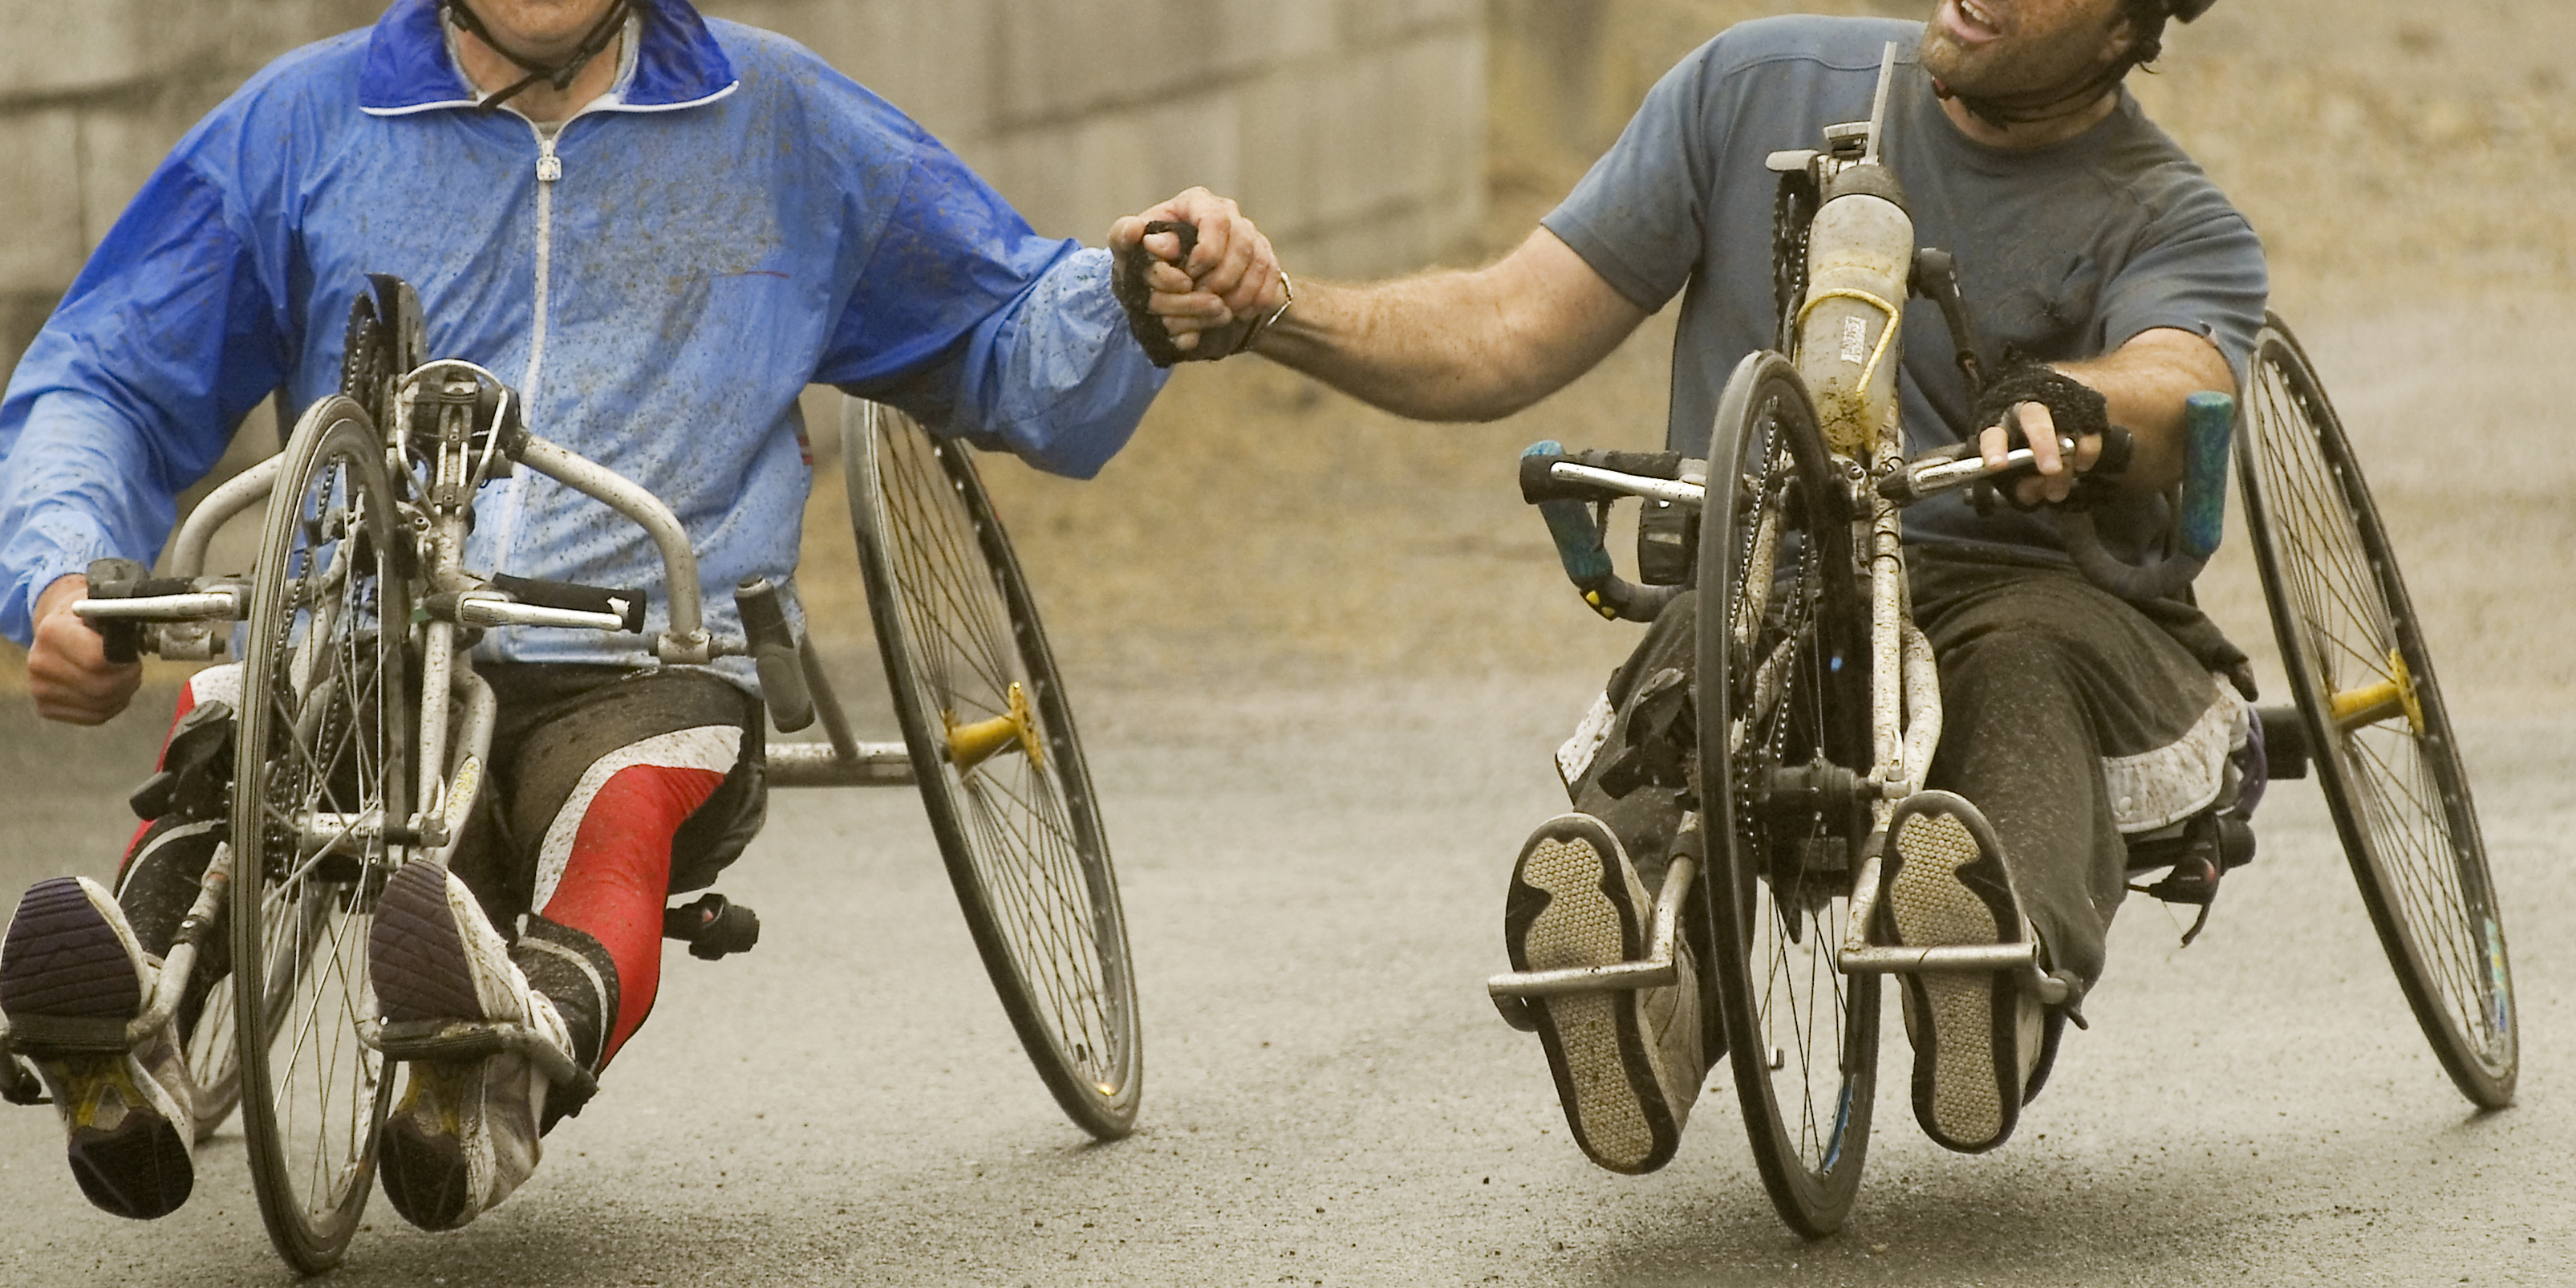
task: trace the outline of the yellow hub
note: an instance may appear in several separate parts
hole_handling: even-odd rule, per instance
[[[1043,768],[1044,755],[1023,685],[1014,680],[1007,692],[1007,714],[961,724],[953,711],[943,713],[949,762],[962,774],[994,756],[1015,746],[1036,766]]]
[[[2389,652],[2389,678],[2374,684],[2333,694],[2329,703],[2329,716],[2338,730],[2349,731],[2403,714],[2413,732],[2419,735],[2424,731],[2425,723],[2418,693],[2402,655],[2396,649]]]

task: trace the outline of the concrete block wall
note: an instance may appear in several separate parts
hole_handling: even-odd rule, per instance
[[[945,0],[709,0],[707,11],[779,31],[806,44],[922,121],[1010,197],[1042,232],[1098,242],[1111,221],[1197,183],[1238,198],[1278,243],[1291,268],[1340,277],[1392,272],[1471,252],[1482,215],[1485,118],[1485,15],[1482,0]]]
[[[275,54],[322,35],[364,24],[382,10],[377,0],[0,0],[0,175],[0,360],[12,364],[95,245],[154,166],[195,120]]]
[[[705,0],[704,11],[770,28],[805,43],[924,122],[1004,191],[1042,232],[1099,242],[1109,223],[1197,182],[1238,197],[1274,237],[1292,270],[1338,276],[1382,274],[1472,252],[1484,204],[1485,16],[1482,0],[815,0]],[[385,0],[0,0],[0,262],[0,362],[13,363],[100,237],[162,156],[197,118],[272,57],[307,41],[372,23]]]

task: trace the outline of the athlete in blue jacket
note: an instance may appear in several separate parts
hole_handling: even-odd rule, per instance
[[[1108,255],[1039,237],[998,195],[899,111],[782,37],[698,16],[684,0],[396,0],[374,27],[303,48],[270,65],[185,137],[116,224],[16,370],[0,413],[0,628],[29,647],[30,688],[43,715],[93,725],[121,711],[139,682],[67,611],[93,558],[150,559],[172,527],[176,494],[210,470],[246,412],[276,391],[285,417],[337,390],[344,321],[370,273],[397,274],[418,288],[433,356],[467,358],[515,382],[532,428],[647,487],[684,521],[709,586],[760,575],[791,590],[809,474],[796,398],[817,381],[900,406],[939,430],[1084,478],[1121,447],[1161,385],[1110,293]],[[504,702],[491,793],[451,871],[417,862],[396,878],[378,914],[372,971],[386,1018],[506,1021],[536,1026],[587,1069],[603,1067],[649,1011],[658,974],[660,914],[675,870],[704,874],[730,858],[759,824],[759,711],[748,672],[625,669],[646,659],[605,636],[499,630],[484,638],[474,660]],[[136,1015],[215,844],[211,825],[151,824],[125,858],[115,898],[86,878],[48,880],[29,891],[0,946],[0,1010],[21,1017]],[[459,1226],[507,1194],[535,1164],[539,1129],[568,1108],[521,1056],[448,1067],[417,1064],[382,1138],[385,1188],[405,1217],[431,1229]],[[135,1218],[170,1212],[191,1189],[192,1090],[167,1038],[125,1057],[38,1062],[68,1128],[74,1173],[99,1207]],[[595,503],[523,470],[483,494],[466,561],[474,568],[595,585],[655,585],[662,565],[640,529],[596,522]],[[191,681],[179,715],[238,693],[238,667],[214,667]],[[709,602],[711,629],[726,630],[731,604]]]

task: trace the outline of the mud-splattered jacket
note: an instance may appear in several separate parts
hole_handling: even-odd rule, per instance
[[[811,471],[800,451],[799,391],[819,382],[900,405],[934,426],[1064,475],[1090,477],[1122,446],[1160,385],[1106,288],[1107,254],[1039,237],[997,194],[903,114],[790,41],[658,0],[630,30],[616,87],[549,136],[515,113],[478,111],[431,0],[398,0],[374,27],[305,47],[268,66],[184,138],[117,222],[14,373],[0,416],[0,629],[24,643],[36,594],[99,556],[149,559],[172,528],[176,494],[212,469],[241,418],[276,389],[289,415],[336,390],[346,317],[369,272],[400,274],[420,291],[432,355],[475,360],[521,389],[532,429],[645,485],[672,507],[693,535],[713,629],[736,630],[727,589],[752,574],[784,581],[794,566]],[[660,565],[642,531],[597,504],[524,470],[485,489],[467,559],[473,569],[607,585],[660,585]],[[643,647],[582,631],[494,632],[480,654],[524,660],[640,661]]]

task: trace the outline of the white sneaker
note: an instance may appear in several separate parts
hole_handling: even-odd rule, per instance
[[[1574,1139],[1603,1168],[1633,1174],[1657,1170],[1671,1159],[1707,1069],[1695,965],[1686,942],[1677,946],[1681,970],[1676,984],[1660,988],[1604,991],[1534,999],[1529,1003]],[[1506,911],[1506,945],[1515,972],[1606,966],[1647,956],[1652,902],[1616,836],[1598,818],[1570,813],[1543,823],[1526,841],[1513,874]]]
[[[12,1044],[36,1071],[64,1123],[69,1164],[84,1194],[101,1210],[132,1219],[157,1218],[177,1209],[192,1193],[195,1089],[172,1024],[133,1050],[91,1049],[103,1041],[121,1041],[124,1028],[146,1008],[159,974],[159,964],[144,954],[113,895],[90,878],[63,877],[39,882],[25,893],[0,944],[0,1011],[8,1015]]]
[[[539,1118],[550,1083],[539,1062],[520,1052],[508,1050],[459,1058],[410,1057],[408,1085],[380,1131],[380,1174],[385,1194],[405,1220],[430,1231],[460,1228],[511,1194],[531,1174],[541,1155]],[[572,1060],[570,1033],[550,1000],[533,991],[465,884],[435,862],[414,861],[390,877],[370,932],[370,970],[392,1057],[406,1054],[394,1036],[405,1026],[511,1026],[531,1030]]]

